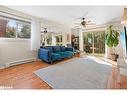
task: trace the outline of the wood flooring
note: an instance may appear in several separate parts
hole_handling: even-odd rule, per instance
[[[7,69],[1,69],[0,72],[0,89],[52,89],[49,85],[34,74],[33,75],[33,71],[37,70],[41,68],[44,68],[51,65],[41,61],[36,61],[38,62],[34,62],[22,64],[6,68]],[[107,89],[126,89],[127,87],[127,77],[121,75],[121,81],[119,84],[117,81],[117,68],[116,64],[111,62],[114,66],[112,69],[112,71],[110,75],[109,76],[108,82],[107,85]],[[70,59],[65,59],[68,60]],[[63,61],[65,61],[64,59]],[[55,64],[57,64],[56,62]]]

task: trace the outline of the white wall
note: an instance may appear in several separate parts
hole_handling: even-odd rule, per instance
[[[83,42],[83,33],[81,29],[79,32],[79,49],[80,51],[84,51]]]
[[[67,28],[64,33],[63,31],[62,33],[63,37],[62,42],[64,46],[67,46],[67,44],[71,44],[71,29]],[[69,39],[67,39],[67,36],[69,36]]]
[[[30,43],[30,39],[28,40],[22,39],[8,38],[10,39],[4,38],[0,38],[0,68],[4,68],[6,66],[10,63],[22,61],[24,60],[31,59],[31,58],[34,59],[37,57],[37,51],[35,52],[36,51],[31,51]],[[29,21],[33,18],[37,18],[23,13],[21,12],[16,11],[2,6],[0,6],[0,11],[4,11],[0,13],[2,15],[4,15],[18,19]],[[4,12],[9,13],[10,15],[6,14],[2,13]],[[11,15],[11,14],[15,14],[13,15]]]
[[[37,51],[31,51],[31,43],[29,38],[29,40],[21,39],[6,39],[0,38],[0,68],[4,68],[7,64],[20,61],[29,59],[33,59],[37,58]],[[4,7],[0,6],[0,11],[2,11],[10,13],[18,16],[17,20],[18,19],[26,20],[29,19],[27,20],[37,19],[42,22],[44,22],[44,25],[48,25],[47,26],[51,31],[51,33],[54,27],[55,27],[57,31],[62,33],[67,31],[68,33],[68,27],[66,28],[67,27],[59,23],[43,19],[44,18],[40,18],[34,17],[30,15],[25,14],[21,12],[17,11]],[[64,34],[64,44],[66,43],[65,36]]]
[[[30,40],[20,40],[16,39],[18,40],[14,39],[0,39],[0,65],[1,67],[5,66],[4,67],[8,64],[13,62],[22,60],[31,59],[31,58],[34,59],[37,57],[37,52],[33,51],[30,50]]]
[[[65,40],[66,44],[71,44],[71,38],[72,32],[71,34],[71,29],[70,29],[66,32],[65,37],[66,42]],[[68,36],[68,37],[67,38],[67,36]]]

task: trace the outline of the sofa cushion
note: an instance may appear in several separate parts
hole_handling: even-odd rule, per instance
[[[44,48],[51,51],[52,53],[53,51],[52,46],[45,46]]]
[[[61,59],[61,55],[56,53],[52,53],[51,56],[51,58],[53,61]]]
[[[73,56],[74,52],[70,51],[65,51],[65,53],[70,54],[72,54]]]
[[[66,52],[57,52],[57,54],[61,55],[61,58],[65,58],[73,56],[73,52],[69,51],[64,51]]]
[[[66,47],[64,46],[62,46],[60,47],[62,52],[66,51]]]
[[[57,54],[61,55],[61,58],[66,58],[67,56],[68,55],[64,52],[57,52]]]
[[[74,55],[74,53],[70,51],[65,51],[66,56],[70,57]]]
[[[66,51],[72,51],[73,53],[74,49],[75,48],[70,47],[66,47]]]
[[[61,52],[60,46],[53,46],[53,51],[54,53]]]

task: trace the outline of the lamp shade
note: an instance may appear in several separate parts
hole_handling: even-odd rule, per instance
[[[122,17],[121,24],[127,25],[127,8],[124,8],[123,16]]]

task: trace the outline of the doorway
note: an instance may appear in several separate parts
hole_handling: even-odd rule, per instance
[[[93,55],[99,57],[104,57],[105,53],[105,31],[95,31],[97,32],[94,31],[92,32],[83,32],[83,47],[85,52],[89,55]]]

